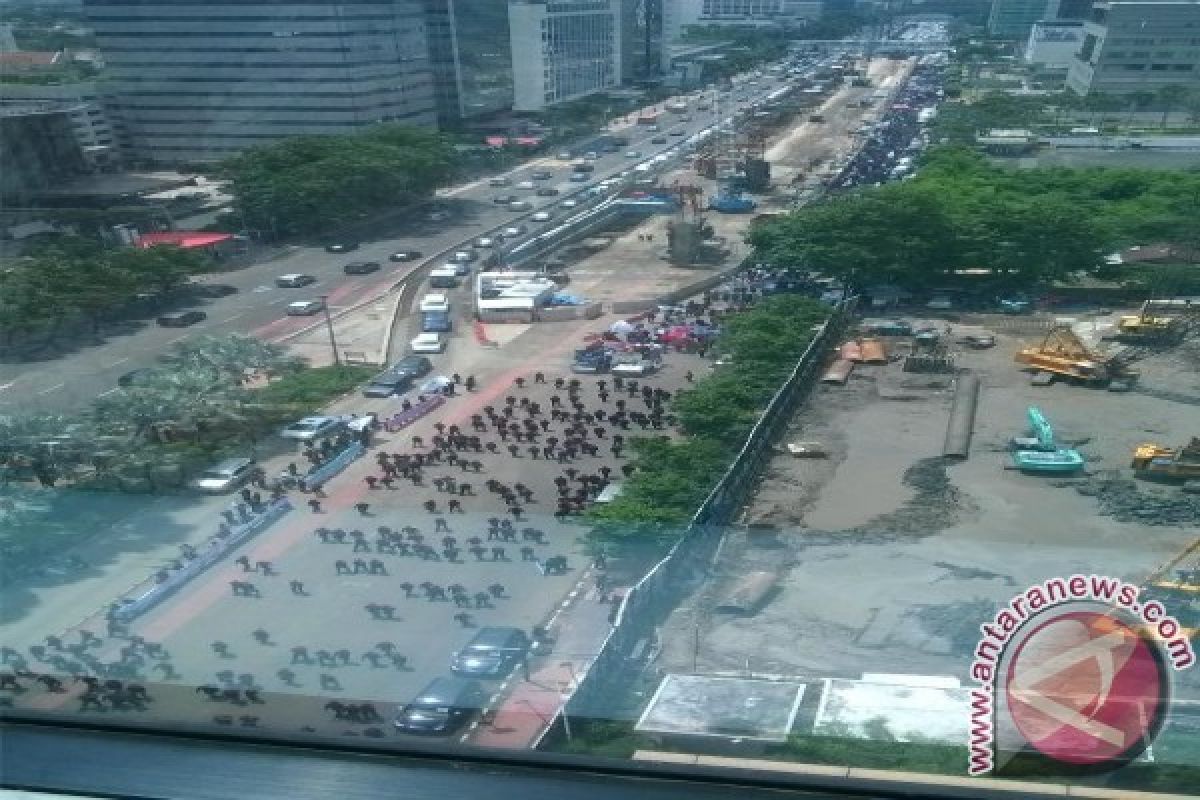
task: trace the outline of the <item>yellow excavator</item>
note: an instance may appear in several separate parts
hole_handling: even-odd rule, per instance
[[[1136,447],[1131,465],[1138,477],[1153,479],[1184,481],[1200,479],[1200,437],[1192,437],[1188,444],[1179,448],[1169,448],[1153,443],[1143,443]]]
[[[1161,344],[1174,343],[1183,338],[1188,328],[1187,321],[1179,316],[1155,315],[1155,311],[1163,305],[1151,299],[1144,302],[1138,314],[1121,316],[1118,321],[1116,338],[1120,341],[1128,343],[1157,343]]]
[[[1135,354],[1131,351],[1110,355],[1089,348],[1069,326],[1061,325],[1051,329],[1040,344],[1019,350],[1014,357],[1015,361],[1036,373],[1048,383],[1060,378],[1088,386],[1122,386],[1127,388],[1137,382],[1139,373],[1130,369],[1129,364]]]

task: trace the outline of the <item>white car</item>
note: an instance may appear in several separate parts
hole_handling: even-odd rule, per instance
[[[527,180],[518,182],[515,186],[516,189],[525,190],[534,190],[536,187],[534,182],[530,180]]]
[[[522,236],[527,232],[527,228],[523,225],[517,225],[513,226],[510,226],[504,229],[503,233],[505,237],[510,238]]]
[[[573,199],[568,199],[560,202],[560,207],[564,209],[572,209],[578,207],[578,201]]]
[[[492,187],[502,187],[510,185],[510,180],[505,177],[494,177],[488,180],[488,185]]]
[[[289,303],[286,308],[286,314],[290,316],[309,316],[314,315],[322,311],[326,307],[323,300],[316,300],[300,301]]]
[[[533,222],[546,222],[552,220],[554,216],[554,213],[550,211],[539,211],[532,215]]]
[[[632,159],[641,157],[641,152],[637,150],[629,150],[624,153],[626,158],[630,158]]]
[[[484,236],[475,240],[475,246],[481,248],[492,248],[496,246],[497,242],[493,237]]]
[[[312,441],[316,439],[332,435],[343,429],[346,421],[346,417],[338,416],[309,416],[301,419],[284,428],[281,432],[281,437],[304,441]]]
[[[569,161],[573,158],[572,154],[568,151],[559,151],[556,156],[557,160],[564,161]]]
[[[449,312],[450,308],[449,300],[445,294],[437,293],[432,293],[424,295],[418,307],[421,313],[436,312]]]
[[[522,200],[514,201],[507,204],[507,209],[511,211],[516,211],[520,212],[532,210],[532,205],[530,202]]]
[[[634,167],[634,171],[643,173],[651,170],[652,166],[649,164],[640,164]]]
[[[435,332],[419,333],[410,343],[410,348],[413,353],[440,353],[444,351],[445,347],[445,343],[442,339],[440,334]]]

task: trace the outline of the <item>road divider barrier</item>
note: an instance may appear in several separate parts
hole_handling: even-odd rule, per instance
[[[359,441],[352,441],[337,454],[309,471],[300,481],[303,491],[310,491],[320,487],[342,471],[365,452],[365,448]]]

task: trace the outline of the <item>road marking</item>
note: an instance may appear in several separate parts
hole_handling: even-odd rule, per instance
[[[98,397],[104,397],[114,393],[120,391],[120,387],[115,387],[104,392],[99,394]]]
[[[225,323],[230,322],[239,318],[243,316],[245,312],[239,313],[221,320],[218,322]]]
[[[15,385],[16,381],[10,381],[10,382],[0,385],[0,392],[8,389]]]
[[[167,342],[168,345],[171,345],[183,340],[183,339],[187,338],[188,334],[183,334]]]
[[[114,367],[129,361],[131,359],[128,357],[124,357],[113,362],[109,364],[109,368]]]
[[[65,383],[61,383],[56,385],[40,391],[37,393],[40,395],[48,394],[63,388],[65,385]]]

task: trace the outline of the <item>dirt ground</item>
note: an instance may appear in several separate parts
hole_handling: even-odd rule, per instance
[[[957,366],[981,375],[983,384],[969,460],[949,464],[940,457],[954,387],[947,377],[904,373],[896,356],[887,366],[859,366],[846,386],[821,386],[794,420],[786,441],[818,441],[830,451],[827,459],[799,460],[783,451],[770,462],[742,521],[773,524],[777,534],[729,532],[711,578],[664,626],[660,668],[666,671],[746,671],[810,677],[860,677],[864,672],[945,675],[968,681],[969,656],[995,607],[1031,583],[1083,570],[1143,582],[1194,543],[1200,533],[1200,502],[1175,488],[1133,481],[1128,466],[1132,447],[1146,440],[1178,445],[1200,432],[1200,393],[1200,341],[1139,363],[1146,391],[1122,394],[1062,385],[1034,388],[1011,360],[1020,343],[1036,339],[1037,320],[980,316],[975,320],[998,333],[994,350],[954,350]],[[1070,478],[1035,476],[1008,470],[1007,440],[1026,433],[1026,408],[1040,406],[1063,442],[1075,444],[1089,459],[1085,475]],[[756,614],[736,617],[715,610],[736,580],[756,569],[778,574],[778,587]],[[1181,694],[1200,695],[1200,680],[1193,674]],[[907,340],[891,339],[894,351],[907,352]],[[966,334],[970,326],[954,323],[954,336]]]

